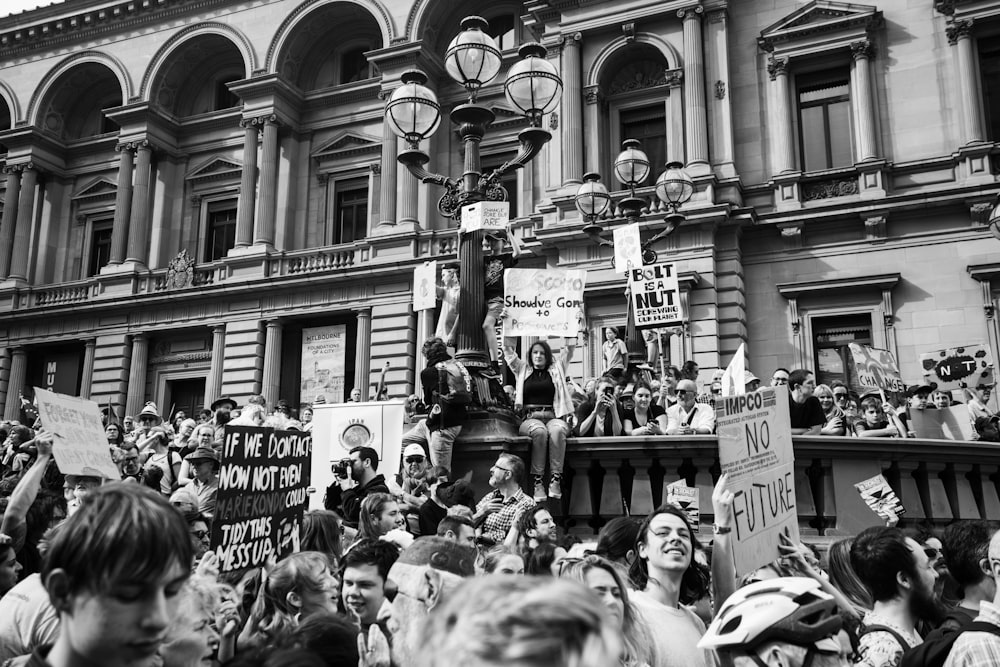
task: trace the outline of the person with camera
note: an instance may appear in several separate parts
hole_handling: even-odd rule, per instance
[[[594,396],[583,403],[577,408],[576,413],[577,422],[576,433],[578,437],[589,437],[618,436],[622,434],[623,428],[621,417],[621,408],[614,394],[617,383],[613,377],[605,375],[600,378]]]
[[[325,509],[336,511],[343,517],[345,523],[355,529],[358,525],[362,502],[368,496],[375,493],[390,493],[384,476],[377,472],[379,462],[378,453],[370,447],[359,446],[350,450],[349,458],[334,463],[332,467],[334,473],[341,481],[333,483],[328,487],[325,500]],[[353,480],[356,485],[350,486],[349,480]]]

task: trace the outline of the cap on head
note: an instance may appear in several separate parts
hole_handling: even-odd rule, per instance
[[[907,388],[906,393],[907,397],[911,397],[919,395],[928,395],[937,389],[937,383],[932,382],[919,385],[912,385]]]
[[[184,458],[192,463],[196,463],[207,460],[213,461],[217,464],[221,462],[220,456],[212,446],[198,446],[195,450]]]
[[[974,427],[977,433],[982,434],[983,430],[991,423],[1000,423],[1000,416],[996,415],[989,416],[985,416],[977,417],[974,423]]]
[[[426,455],[423,448],[420,444],[416,443],[411,443],[404,448],[403,457],[404,461],[408,458],[412,456],[420,456],[426,458]]]
[[[159,413],[156,405],[152,402],[147,402],[139,413],[138,417],[140,420],[146,418],[152,418],[158,422],[156,423],[162,422],[162,418]]]

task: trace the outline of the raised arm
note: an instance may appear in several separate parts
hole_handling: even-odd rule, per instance
[[[38,449],[38,455],[34,463],[18,483],[11,495],[0,526],[0,533],[11,535],[15,533],[14,528],[24,522],[29,509],[37,497],[48,464],[52,456],[52,447],[53,437],[51,433],[42,431],[35,437],[35,444]]]
[[[731,542],[732,526],[732,506],[734,499],[734,494],[726,488],[728,481],[728,474],[722,474],[712,492],[712,502],[716,529],[713,541],[711,572],[712,584],[714,588],[714,612],[717,613],[726,600],[737,588],[736,574]]]

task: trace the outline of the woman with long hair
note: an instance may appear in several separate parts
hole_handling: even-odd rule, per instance
[[[311,510],[304,513],[301,534],[300,548],[304,551],[316,551],[326,555],[332,570],[337,570],[343,552],[342,547],[341,520],[335,512],[327,510]]]
[[[512,546],[501,544],[493,547],[482,553],[481,557],[477,561],[477,574],[497,574],[520,575],[525,574],[525,562],[523,556],[517,548]]]
[[[559,576],[581,582],[597,594],[618,624],[623,643],[623,651],[620,663],[626,667],[656,664],[653,639],[649,628],[630,601],[628,587],[620,568],[610,561],[597,555],[591,555],[581,559],[565,558],[559,561]]]
[[[375,493],[366,496],[361,505],[357,538],[358,541],[365,539],[377,539],[386,535],[392,530],[405,528],[406,522],[397,502],[391,495],[384,493]]]
[[[847,599],[856,615],[861,618],[873,608],[873,600],[871,592],[860,579],[852,567],[850,559],[850,550],[853,543],[853,538],[848,538],[835,542],[830,545],[827,556],[828,562],[827,570],[831,584],[841,592]]]
[[[843,436],[846,432],[846,417],[844,412],[840,407],[836,405],[834,394],[832,388],[825,384],[820,384],[814,389],[814,394],[818,399],[823,410],[826,420],[820,432],[821,435]]]
[[[652,403],[653,396],[651,387],[645,381],[640,381],[635,386],[633,393],[634,408],[624,411],[622,418],[623,424],[623,430],[625,434],[638,436],[647,435],[662,435],[666,432],[667,424],[666,410],[662,407]]]

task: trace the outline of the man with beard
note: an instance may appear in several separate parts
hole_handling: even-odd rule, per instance
[[[362,501],[369,495],[375,493],[390,493],[383,475],[377,472],[379,461],[378,453],[370,447],[354,447],[349,453],[351,465],[348,471],[350,477],[357,485],[344,489],[339,481],[328,486],[325,502],[326,509],[338,511],[350,527],[357,527],[359,519]]]
[[[472,521],[482,532],[482,536],[495,544],[503,542],[522,512],[535,505],[534,499],[525,494],[521,487],[524,474],[524,463],[518,456],[507,453],[501,453],[496,462],[490,469],[489,485],[495,490],[482,498],[477,505]]]
[[[231,420],[231,412],[237,408],[237,403],[232,399],[228,397],[222,397],[211,403],[211,409],[214,413],[213,419],[209,422],[215,429],[214,441],[219,442],[224,442],[224,431],[225,425]]]
[[[524,511],[517,523],[517,534],[522,542],[521,546],[526,555],[535,549],[541,544],[546,543],[555,544],[558,535],[557,526],[550,512],[542,506],[537,505]]]
[[[897,667],[905,651],[923,642],[915,627],[918,621],[936,616],[934,586],[938,575],[928,556],[916,541],[907,537],[897,528],[871,527],[861,532],[855,539],[850,551],[851,564],[861,580],[871,592],[874,602],[873,609],[865,615],[860,632],[859,653],[861,659],[854,664],[864,667]]]

